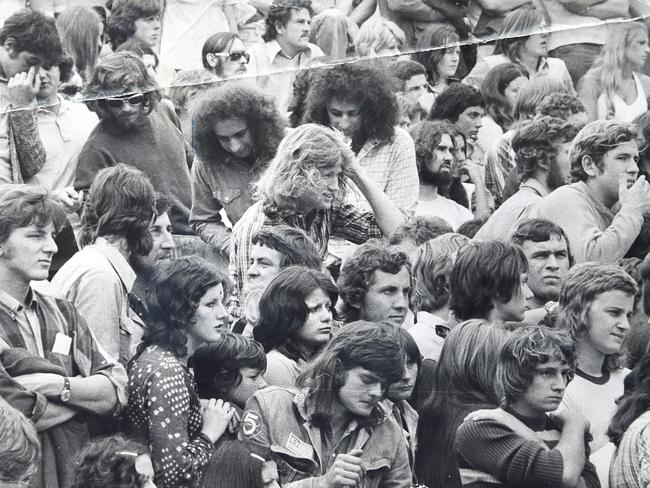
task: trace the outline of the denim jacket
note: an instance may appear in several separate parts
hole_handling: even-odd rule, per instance
[[[329,460],[322,459],[321,429],[310,421],[309,407],[305,401],[306,390],[300,390],[276,387],[270,387],[258,392],[248,401],[239,432],[239,438],[255,445],[270,449],[278,466],[280,481],[284,488],[315,488],[318,483],[317,478],[325,474],[332,464],[337,454],[343,453],[335,448]],[[412,474],[409,466],[408,453],[402,430],[383,404],[379,404],[374,420],[362,424],[354,419],[350,422],[339,444],[347,442],[348,450],[361,449],[363,473],[359,488],[410,488]]]

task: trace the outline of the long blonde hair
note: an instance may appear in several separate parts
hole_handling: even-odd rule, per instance
[[[648,34],[648,28],[643,22],[624,22],[610,26],[606,42],[601,53],[594,63],[593,70],[595,70],[602,89],[601,93],[604,93],[606,98],[607,118],[611,118],[614,114],[613,96],[615,95],[623,83],[623,71],[627,62],[627,50],[634,37],[638,32],[642,32],[647,38]]]

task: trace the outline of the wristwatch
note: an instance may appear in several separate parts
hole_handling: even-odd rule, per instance
[[[70,380],[68,377],[64,377],[64,386],[62,391],[60,394],[60,400],[63,402],[68,402],[70,399],[71,395],[70,384]]]

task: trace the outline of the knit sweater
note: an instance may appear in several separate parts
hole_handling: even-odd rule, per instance
[[[524,439],[505,426],[493,420],[466,421],[458,429],[455,444],[461,478],[464,487],[478,488],[511,487],[561,488],[564,460],[560,451],[554,449],[560,439],[561,433],[558,425],[547,416],[543,419],[531,419],[510,413],[539,435],[539,441]],[[582,477],[587,487],[601,487],[593,466],[587,460],[582,473]]]
[[[79,156],[75,185],[76,189],[84,190],[89,188],[95,176],[101,169],[114,166],[119,163],[129,164],[141,170],[150,180],[156,191],[165,193],[173,204],[169,212],[174,234],[193,235],[188,223],[191,204],[191,181],[184,138],[180,130],[177,117],[166,103],[160,102],[146,119],[146,123],[142,127],[124,132],[115,129],[106,120],[102,120],[91,133]]]

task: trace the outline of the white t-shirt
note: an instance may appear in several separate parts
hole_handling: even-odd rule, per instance
[[[419,200],[416,212],[416,216],[429,216],[442,218],[450,224],[454,231],[462,224],[467,221],[473,219],[473,215],[471,211],[465,207],[448,198],[439,195],[431,200]]]

